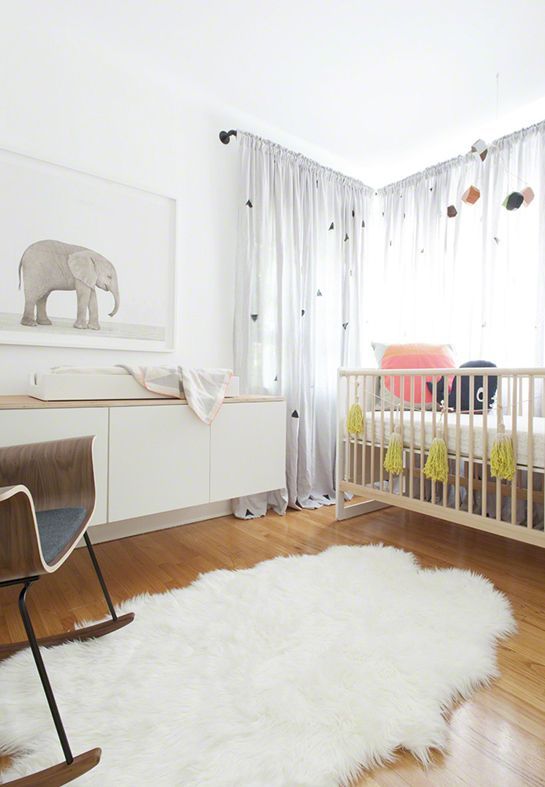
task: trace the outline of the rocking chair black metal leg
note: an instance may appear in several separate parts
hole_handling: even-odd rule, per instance
[[[25,582],[24,586],[19,595],[19,608],[30,646],[36,665],[53,719],[64,755],[67,764],[70,765],[74,760],[51,686],[36,638],[32,623],[26,605],[26,595],[33,580]]]
[[[109,609],[112,619],[117,621],[117,616],[108,590],[103,576],[91,541],[87,531],[84,534],[84,538],[96,573]]]

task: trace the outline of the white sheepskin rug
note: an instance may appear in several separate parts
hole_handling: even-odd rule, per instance
[[[103,754],[100,765],[76,783],[105,787],[176,786],[205,787],[332,787],[346,784],[363,769],[390,760],[401,746],[425,762],[430,748],[445,749],[449,730],[443,714],[452,703],[497,676],[495,652],[498,639],[515,631],[509,603],[486,579],[462,570],[422,570],[411,554],[385,546],[338,546],[315,556],[280,557],[241,571],[218,570],[202,576],[189,587],[160,595],[139,597],[123,605],[123,611],[136,611],[135,623],[93,642],[68,644],[45,651],[45,660],[74,753],[101,746]],[[5,780],[37,771],[63,759],[32,658],[28,649],[0,665],[0,748],[17,756]]]

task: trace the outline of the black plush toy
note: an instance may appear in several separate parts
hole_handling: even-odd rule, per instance
[[[470,375],[465,376],[455,377],[450,391],[448,395],[448,405],[449,409],[456,409],[457,397],[457,382],[459,379],[461,385],[460,396],[460,408],[462,412],[467,412],[471,410],[470,395]],[[474,392],[473,413],[482,413],[484,408],[483,404],[484,396],[483,375],[476,375],[474,378]],[[497,390],[497,376],[488,376],[488,401],[486,405],[487,410],[491,409]],[[480,360],[466,362],[459,368],[495,368],[496,364],[488,361]],[[436,395],[438,404],[442,404],[444,397],[444,378],[442,377],[436,382]],[[427,382],[428,389],[433,392],[433,383]]]

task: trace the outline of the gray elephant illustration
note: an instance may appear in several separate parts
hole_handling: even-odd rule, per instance
[[[109,316],[114,316],[118,311],[120,299],[116,270],[111,262],[99,253],[87,248],[54,240],[43,240],[32,244],[25,250],[19,265],[19,289],[21,285],[21,272],[24,280],[25,306],[21,324],[25,326],[51,325],[46,310],[47,299],[51,292],[57,290],[75,290],[77,297],[77,317],[74,328],[99,330],[98,309],[96,287],[112,293],[114,300],[114,307]]]

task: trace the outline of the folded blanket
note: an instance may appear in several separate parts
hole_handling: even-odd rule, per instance
[[[222,405],[229,382],[232,376],[232,371],[225,369],[205,369],[181,367],[159,367],[122,365],[143,387],[152,392],[172,397],[185,398],[193,411],[206,424],[212,423]]]

